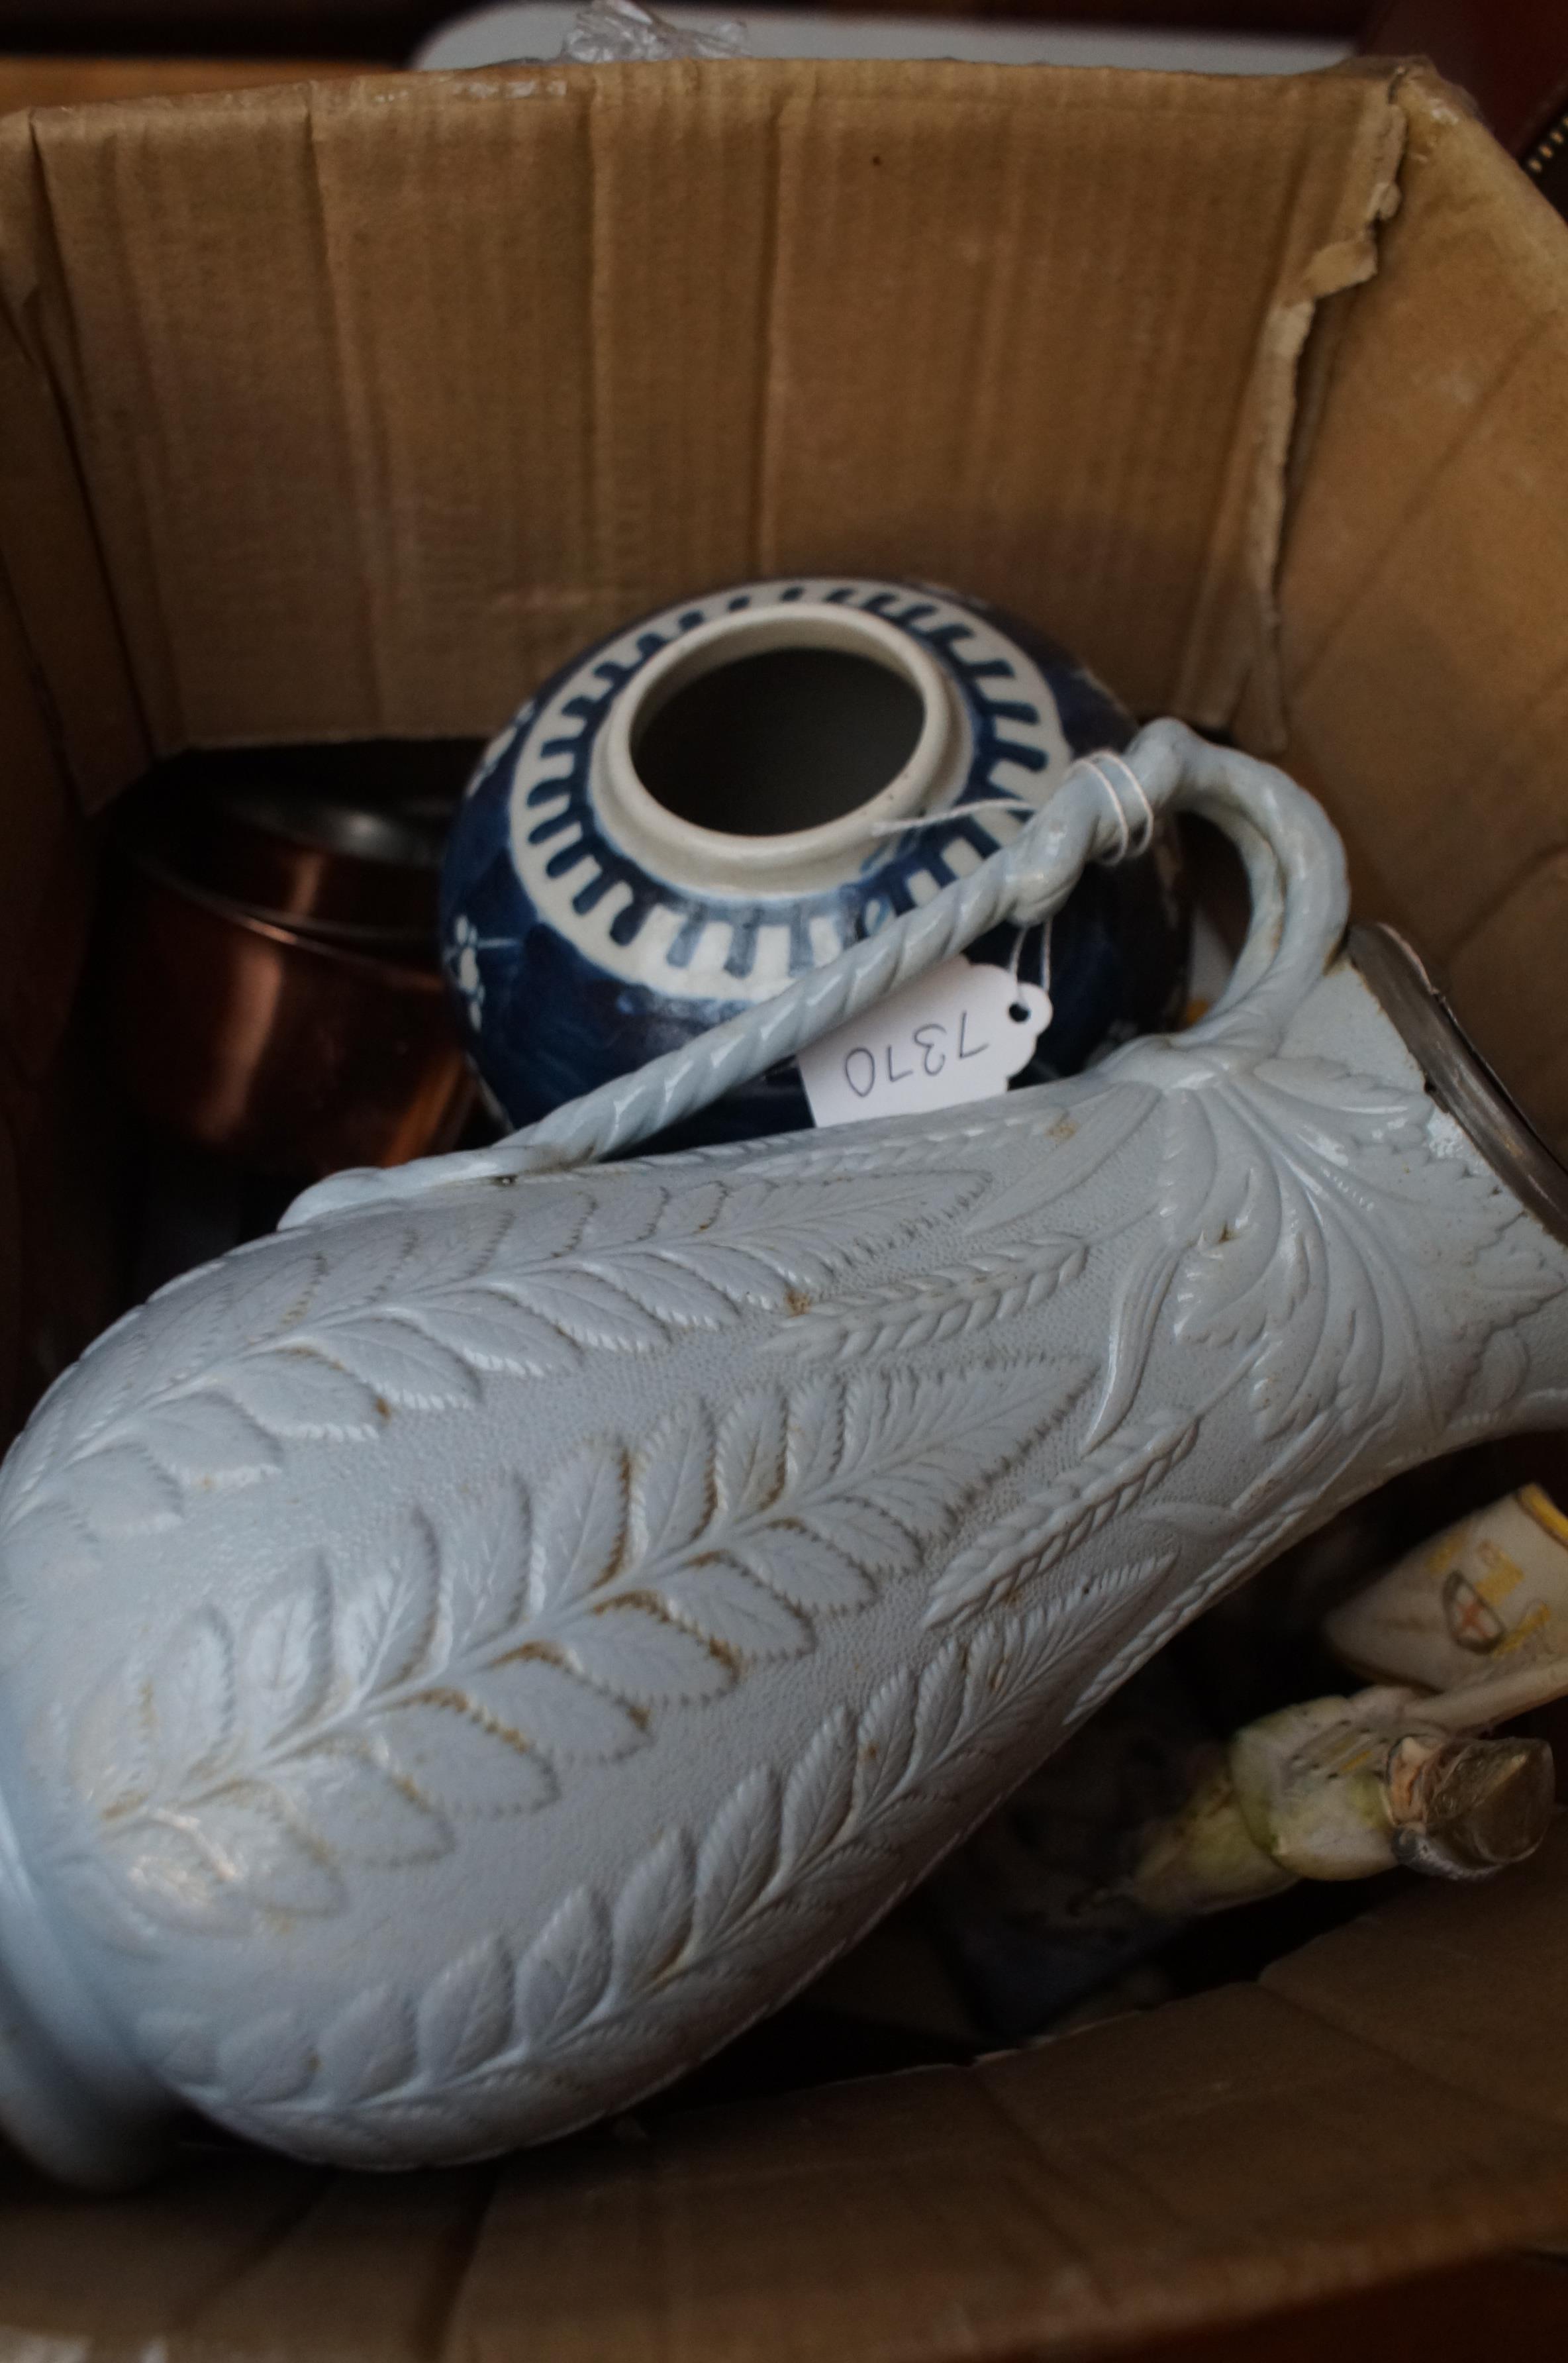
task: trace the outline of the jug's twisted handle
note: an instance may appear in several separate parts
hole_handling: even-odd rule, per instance
[[[950,957],[1001,922],[1034,926],[1062,907],[1090,860],[1118,860],[1162,812],[1186,809],[1210,817],[1235,843],[1247,870],[1253,904],[1249,933],[1224,995],[1185,1039],[1191,1047],[1233,1045],[1257,1056],[1277,1044],[1293,1012],[1339,946],[1349,901],[1342,844],[1320,807],[1276,768],[1204,740],[1177,721],[1164,718],[1144,727],[1122,758],[1084,758],[1071,767],[1059,790],[1011,842],[962,879],[767,1001],[480,1151],[417,1160],[395,1169],[346,1170],[305,1192],[283,1215],[282,1228],[367,1204],[417,1197],[434,1187],[573,1168],[625,1149],[690,1115]]]

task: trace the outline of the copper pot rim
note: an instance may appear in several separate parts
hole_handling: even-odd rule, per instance
[[[116,833],[127,857],[149,856],[193,888],[280,924],[371,949],[382,945],[427,951],[434,936],[442,838],[431,815],[449,810],[445,797],[382,804],[260,780],[199,783],[187,778],[133,792]]]
[[[423,962],[397,955],[395,947],[415,939],[394,932],[370,929],[356,930],[350,941],[347,927],[330,935],[315,926],[303,926],[279,915],[244,905],[195,883],[144,848],[133,849],[128,855],[130,867],[141,879],[176,899],[239,931],[383,987],[424,996],[445,993],[447,985],[433,958]],[[375,951],[364,948],[368,938],[381,948]]]
[[[410,816],[407,807],[342,802],[306,790],[292,792],[258,784],[231,787],[213,800],[212,815],[236,827],[333,858],[358,869],[403,878],[409,873],[434,875],[442,868],[440,838]]]

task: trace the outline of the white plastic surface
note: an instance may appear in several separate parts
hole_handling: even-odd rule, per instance
[[[1094,66],[1221,73],[1302,72],[1329,67],[1350,54],[1350,44],[1331,39],[1242,35],[1176,28],[1144,28],[1013,22],[934,16],[848,15],[821,10],[770,8],[745,14],[732,7],[680,6],[660,11],[672,24],[694,33],[716,33],[741,19],[752,55],[766,58],[958,59],[983,62]],[[421,69],[473,69],[511,61],[556,60],[570,40],[580,11],[554,0],[525,0],[464,13],[429,37],[411,61]]]

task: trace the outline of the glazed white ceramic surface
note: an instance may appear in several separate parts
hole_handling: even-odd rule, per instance
[[[1131,749],[1133,788],[1080,768],[1033,826],[976,875],[756,1011],[492,1151],[323,1184],[276,1235],[177,1283],[108,1333],[48,1396],[0,1474],[0,2120],[36,2158],[78,2181],[115,2181],[147,2168],[181,2105],[301,2157],[383,2166],[461,2159],[564,2132],[658,2086],[780,2000],[867,1926],[1176,1626],[1253,1567],[1384,1476],[1452,1445],[1562,1417],[1568,1405],[1568,1252],[1427,1092],[1419,1067],[1340,944],[1345,896],[1339,845],[1319,810],[1279,774],[1157,725]],[[935,1115],[596,1167],[589,1163],[948,955],[966,930],[1056,907],[1086,860],[1127,850],[1143,802],[1203,808],[1238,836],[1254,882],[1254,930],[1222,1004],[1185,1037],[1136,1043],[1092,1076]]]

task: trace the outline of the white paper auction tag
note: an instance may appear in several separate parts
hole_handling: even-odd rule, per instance
[[[1041,986],[1019,982],[1010,971],[991,965],[973,964],[960,955],[947,960],[798,1054],[798,1064],[815,1124],[824,1126],[886,1115],[933,1110],[998,1095],[1028,1061],[1053,1013],[1049,995]]]

